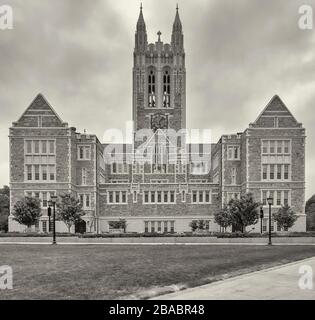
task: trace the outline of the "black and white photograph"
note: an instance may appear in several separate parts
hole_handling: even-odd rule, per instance
[[[209,319],[211,304],[219,301],[232,303],[277,301],[315,300],[315,0],[142,0],[0,0],[0,307],[14,309],[14,303],[23,302],[24,309],[28,309],[27,301],[97,301],[103,315],[94,319],[180,317]],[[85,305],[88,316],[93,307]],[[24,316],[34,317],[30,309]],[[59,308],[50,306],[53,314]]]

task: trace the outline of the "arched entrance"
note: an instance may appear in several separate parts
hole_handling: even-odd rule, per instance
[[[86,232],[86,222],[83,220],[80,221],[75,224],[75,233],[80,233],[82,234]]]

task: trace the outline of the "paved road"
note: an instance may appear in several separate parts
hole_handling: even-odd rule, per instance
[[[210,284],[165,295],[153,298],[157,300],[181,300],[192,299],[209,300],[213,299],[217,300],[228,299],[232,300],[245,299],[259,299],[267,300],[292,299],[315,300],[315,257],[303,260],[276,267],[239,276]],[[313,289],[300,289],[299,285],[299,281],[303,275],[298,272],[302,266],[310,266],[313,271]]]

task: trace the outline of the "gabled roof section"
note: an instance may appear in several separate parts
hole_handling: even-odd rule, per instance
[[[18,121],[13,123],[14,127],[48,127],[46,128],[53,127],[67,127],[67,123],[64,123],[56,112],[43,95],[40,92],[31,103],[19,119]]]
[[[263,110],[254,123],[251,123],[249,127],[252,128],[285,128],[302,127],[302,124],[298,122],[284,103],[278,95],[275,95]]]

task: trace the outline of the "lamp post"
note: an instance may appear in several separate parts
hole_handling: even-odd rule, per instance
[[[273,203],[273,198],[269,197],[268,196],[267,200],[269,207],[269,238],[268,245],[272,245],[271,236],[271,207]]]
[[[50,233],[51,231],[51,214],[52,216],[51,211],[51,205],[49,202],[48,213],[47,212],[49,220],[48,232]]]
[[[264,213],[262,205],[260,208],[260,213],[261,227],[261,235],[263,232],[263,223]]]
[[[52,244],[54,245],[58,244],[56,242],[56,212],[55,214],[56,208],[57,196],[51,196],[51,198],[49,202],[49,206],[52,206],[53,208],[53,240]]]

